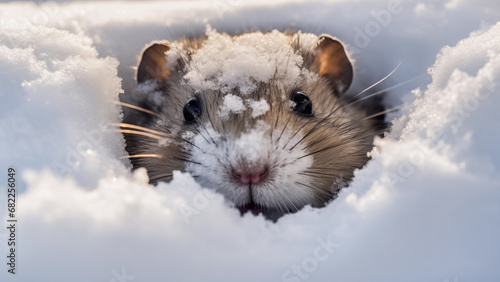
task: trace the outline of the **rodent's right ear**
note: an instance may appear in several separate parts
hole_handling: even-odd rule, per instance
[[[167,61],[165,53],[170,49],[170,42],[157,42],[146,48],[142,55],[142,57],[137,70],[137,82],[140,83],[150,80],[155,79],[166,82],[171,71],[166,66]]]

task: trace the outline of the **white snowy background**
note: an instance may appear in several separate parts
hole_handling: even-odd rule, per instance
[[[500,2],[493,0],[399,1],[377,0],[355,1],[267,1],[208,0],[204,1],[133,1],[0,3],[0,216],[2,220],[0,232],[0,281],[449,281],[500,281]],[[363,170],[357,171],[353,184],[323,209],[308,208],[273,223],[251,215],[241,216],[222,197],[197,185],[189,175],[177,173],[171,183],[149,187],[145,171],[129,172],[129,165],[119,158],[125,154],[123,138],[108,125],[120,121],[120,111],[114,103],[122,92],[129,93],[134,84],[134,71],[141,49],[152,40],[169,39],[203,32],[207,23],[219,31],[264,30],[294,28],[316,33],[329,33],[345,41],[355,60],[355,79],[351,93],[355,93],[384,77],[400,64],[396,72],[373,91],[390,88],[386,103],[390,106],[408,103],[403,109],[389,117],[394,123],[391,134],[378,142],[373,158]],[[17,275],[7,273],[7,167],[15,167],[18,188]]]

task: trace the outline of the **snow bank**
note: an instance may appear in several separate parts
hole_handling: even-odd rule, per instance
[[[0,281],[429,281],[496,281],[500,276],[497,263],[500,259],[500,150],[497,145],[500,133],[498,106],[500,102],[500,28],[498,3],[464,1],[405,3],[374,1],[359,3],[337,1],[312,3],[307,1],[243,4],[237,1],[179,2],[168,3],[79,3],[60,5],[2,4],[0,11],[0,125],[0,162],[3,167],[14,166],[17,171],[18,194],[17,275],[8,274],[6,264],[0,270]],[[114,103],[122,89],[128,94],[133,83],[133,69],[142,47],[153,39],[167,39],[190,30],[203,31],[206,21],[219,30],[233,30],[255,25],[274,28],[292,22],[307,28],[336,35],[350,45],[356,64],[355,92],[385,76],[401,61],[401,68],[379,87],[389,87],[415,78],[428,69],[429,75],[391,91],[386,103],[411,102],[395,115],[392,134],[377,141],[378,148],[372,152],[373,159],[363,170],[357,171],[354,183],[323,209],[308,208],[282,218],[275,224],[251,215],[241,216],[221,196],[201,187],[187,174],[175,173],[173,182],[160,184],[155,190],[148,185],[145,171],[128,172],[126,163],[119,159],[124,155],[123,138],[108,125],[119,121],[120,113]],[[0,254],[7,256],[6,228],[1,228]],[[0,216],[6,225],[6,206],[0,204]],[[3,191],[7,181],[4,173],[0,184]],[[1,192],[0,201],[6,203],[6,193]]]
[[[125,155],[123,138],[110,127],[110,123],[120,121],[121,117],[116,102],[121,89],[121,80],[117,75],[118,60],[109,57],[99,58],[90,38],[60,30],[25,23],[23,24],[4,24],[0,30],[1,43],[0,48],[0,63],[3,71],[0,81],[2,102],[1,107],[2,118],[0,118],[2,147],[6,153],[1,156],[2,164],[18,166],[21,171],[25,168],[41,169],[49,166],[59,176],[71,175],[82,183],[87,183],[90,187],[96,184],[98,179],[117,169],[118,157]]]

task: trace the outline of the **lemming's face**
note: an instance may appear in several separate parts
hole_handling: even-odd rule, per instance
[[[295,211],[306,205],[320,206],[334,198],[339,189],[352,178],[353,170],[365,165],[375,132],[363,113],[347,104],[341,97],[352,80],[352,67],[341,43],[327,36],[320,41],[317,36],[309,34],[286,35],[277,31],[267,34],[253,33],[232,37],[209,30],[207,40],[188,41],[158,46],[161,57],[160,67],[143,65],[149,60],[143,56],[138,75],[142,90],[147,93],[149,102],[158,116],[148,123],[148,127],[156,131],[155,137],[129,136],[127,147],[131,155],[149,155],[154,157],[132,158],[135,167],[146,166],[152,182],[170,180],[173,170],[188,171],[203,186],[218,191],[242,211],[262,212],[267,218],[274,219],[286,213]]]

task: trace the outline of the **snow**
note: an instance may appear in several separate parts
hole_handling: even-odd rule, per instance
[[[241,113],[246,110],[246,108],[241,97],[232,94],[228,94],[224,96],[222,105],[220,107],[220,111],[219,115],[221,118],[225,118],[229,116],[231,114],[237,114]]]
[[[4,101],[1,105],[2,117],[0,121],[1,129],[2,148],[6,150],[2,157],[2,164],[39,169],[50,167],[59,176],[71,175],[81,182],[96,184],[98,179],[113,171],[123,173],[124,169],[117,158],[125,154],[123,138],[109,127],[109,123],[121,121],[118,106],[113,104],[121,91],[121,79],[117,75],[118,60],[110,57],[99,58],[90,38],[55,29],[24,24],[14,25],[6,24],[0,30],[2,41],[0,58],[3,72],[0,78],[1,94]],[[115,144],[104,148],[103,144]],[[90,169],[81,170],[76,167]]]
[[[223,99],[223,102],[220,108],[219,116],[222,118],[227,118],[231,114],[239,114],[243,112],[247,109],[242,98],[238,96],[231,94],[226,94]],[[252,112],[252,117],[255,118],[265,114],[270,108],[266,100],[262,99],[258,101],[253,100],[249,99],[245,99],[245,103],[251,108]]]
[[[18,231],[17,275],[8,274],[6,264],[0,270],[0,281],[377,281],[497,281],[500,276],[500,176],[499,119],[500,91],[500,3],[493,1],[317,1],[237,1],[105,2],[45,3],[37,5],[24,2],[0,4],[0,149],[0,162],[4,169],[0,186],[5,189],[7,167],[16,167]],[[373,158],[364,169],[357,171],[353,182],[330,205],[320,209],[306,208],[295,214],[284,216],[276,224],[248,214],[243,217],[218,194],[199,186],[190,175],[176,172],[172,182],[159,184],[155,189],[148,185],[145,170],[129,173],[130,165],[120,157],[126,155],[123,139],[110,124],[119,122],[118,95],[125,95],[124,100],[133,101],[134,70],[141,50],[152,40],[168,40],[185,34],[204,33],[207,22],[213,29],[213,36],[227,45],[212,45],[213,56],[222,56],[219,47],[226,46],[230,54],[237,55],[233,44],[244,44],[246,40],[231,42],[219,32],[296,27],[317,34],[328,33],[343,40],[355,61],[355,78],[350,93],[355,94],[388,74],[400,63],[398,70],[372,91],[379,90],[406,82],[398,88],[391,89],[385,101],[389,107],[408,102],[401,110],[390,115],[394,122],[390,135],[376,141],[377,147],[371,154]],[[217,83],[231,84],[249,76],[242,67],[239,71]],[[7,257],[7,228],[1,227],[0,254]],[[0,195],[0,216],[5,227],[7,195],[4,191]],[[266,79],[272,66],[263,65],[261,72],[250,73],[252,79]],[[234,67],[237,62],[218,57],[219,69]],[[256,107],[242,99],[243,107],[265,111],[263,105]],[[261,34],[264,41],[260,48],[272,48]],[[191,78],[196,81],[196,69]]]
[[[267,33],[257,32],[247,33],[233,38],[227,34],[220,33],[208,26],[206,32],[207,39],[199,50],[193,55],[191,69],[184,77],[196,90],[207,89],[219,90],[223,93],[229,93],[237,87],[242,95],[248,95],[256,89],[259,83],[266,83],[277,74],[287,74],[280,76],[276,76],[279,86],[284,87],[291,85],[301,77],[311,77],[309,70],[299,69],[303,62],[302,56],[296,54],[290,44],[290,37],[276,30]],[[309,49],[313,42],[311,34],[295,35],[294,40],[303,39],[309,43]]]
[[[252,117],[255,118],[265,114],[270,108],[270,107],[266,100],[262,99],[258,100],[260,101],[249,101],[249,105],[252,110]]]

